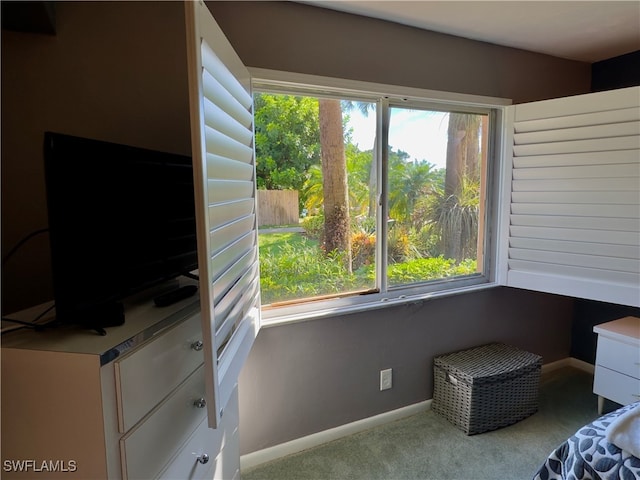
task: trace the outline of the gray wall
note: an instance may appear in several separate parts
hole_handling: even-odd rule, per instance
[[[501,287],[480,292],[404,306],[262,329],[240,377],[240,430],[241,452],[248,453],[307,435],[432,398],[433,386],[433,356],[495,341],[505,342],[541,355],[545,364],[569,356],[573,300],[562,297]],[[393,368],[393,388],[379,392],[379,370]]]
[[[494,340],[504,340],[542,355],[547,363],[569,355],[572,299],[502,288],[423,303],[264,329],[259,336],[240,379],[242,453],[246,453],[432,397],[431,360],[438,354]],[[58,33],[55,37],[2,31],[2,246],[4,251],[29,232],[47,225],[42,164],[42,134],[46,129],[183,153],[190,151],[182,4],[167,2],[74,2],[57,4]],[[458,92],[507,97],[517,102],[588,92],[590,80],[589,65],[451,37],[286,2],[214,3],[210,6],[244,61],[252,66]],[[28,243],[3,271],[2,294],[3,314],[51,299],[47,237],[40,237]],[[382,393],[378,391],[378,370],[394,368],[394,389]],[[249,27],[250,36],[240,27]]]
[[[206,3],[242,59],[248,66],[446,91],[509,98],[516,103],[590,92],[590,64],[582,63],[422,30],[383,21],[291,2],[225,2],[216,1]]]

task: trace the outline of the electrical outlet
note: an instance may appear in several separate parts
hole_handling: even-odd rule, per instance
[[[392,388],[392,369],[386,369],[380,371],[380,391],[387,390]]]

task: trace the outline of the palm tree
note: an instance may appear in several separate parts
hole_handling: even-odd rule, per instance
[[[479,172],[479,155],[480,151],[479,138],[479,130],[482,116],[477,114],[468,114],[451,112],[449,115],[448,132],[448,137],[446,161],[445,195],[454,195],[459,191],[462,180],[465,176],[470,176],[475,179]]]
[[[302,193],[305,199],[304,205],[310,214],[316,214],[322,209],[323,203],[323,186],[322,169],[320,165],[311,165],[306,173],[306,179],[302,188]]]
[[[372,158],[373,160],[370,165],[368,186],[369,198],[367,215],[370,217],[375,217],[376,213],[377,199],[377,160],[376,162],[378,148],[377,129],[374,138],[372,149]],[[345,100],[342,100],[342,107],[345,113],[357,108],[366,118],[371,110],[375,112],[376,107],[375,103]]]
[[[323,179],[324,212],[325,220],[325,249],[327,253],[336,251],[345,253],[345,267],[351,273],[350,224],[346,162],[341,104],[338,99],[319,99],[320,144]]]
[[[452,112],[449,116],[445,182],[443,195],[439,199],[439,206],[433,216],[438,223],[438,229],[441,231],[445,257],[454,259],[459,262],[469,255],[476,256],[470,252],[469,242],[477,242],[480,167],[479,169],[480,150],[479,135],[482,116],[477,114],[469,114]],[[477,244],[473,244],[473,252],[477,249]]]
[[[477,250],[479,211],[479,183],[467,177],[463,177],[457,194],[448,196],[442,188],[438,188],[428,198],[428,221],[440,238],[441,248],[446,258],[454,259],[459,262],[467,258],[476,258]]]
[[[429,194],[433,190],[437,177],[434,166],[425,160],[412,162],[405,159],[409,156],[404,152],[390,152],[389,159],[389,210],[391,217],[398,221],[407,222],[411,221],[416,203],[422,197]]]

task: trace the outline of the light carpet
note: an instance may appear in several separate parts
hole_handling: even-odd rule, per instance
[[[593,376],[570,366],[541,376],[539,412],[515,424],[492,432],[468,436],[431,410],[402,419],[243,471],[242,480],[481,480],[485,479],[530,480],[551,451],[581,426],[597,418],[597,398],[592,392]]]

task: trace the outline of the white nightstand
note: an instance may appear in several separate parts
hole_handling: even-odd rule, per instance
[[[620,319],[598,325],[593,329],[598,335],[594,385],[594,393],[598,395],[598,413],[602,414],[605,397],[621,405],[626,405],[640,400],[640,317],[625,317]]]

